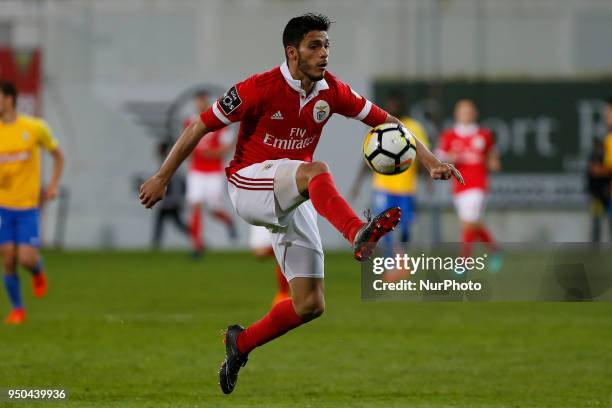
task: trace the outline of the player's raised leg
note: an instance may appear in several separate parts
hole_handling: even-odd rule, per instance
[[[309,197],[318,213],[322,215],[350,242],[352,242],[357,232],[364,224],[338,192],[335,184],[327,164],[322,162],[303,163],[297,168],[296,177],[296,181],[299,193],[305,197]]]
[[[0,253],[2,257],[3,269],[3,278],[4,284],[11,306],[11,310],[5,319],[5,324],[19,324],[25,322],[25,312],[23,306],[21,295],[20,282],[17,273],[16,247],[14,243],[10,242],[6,242],[0,245]]]
[[[366,260],[371,256],[374,246],[381,237],[392,230],[399,221],[401,216],[401,210],[397,207],[390,208],[382,212],[372,219],[368,218],[366,222],[362,221],[355,213],[337,190],[328,166],[322,162],[313,162],[311,163],[304,163],[299,166],[296,173],[296,181],[299,193],[307,197],[309,197],[318,213],[324,217],[353,245],[354,255],[356,259],[361,261]]]

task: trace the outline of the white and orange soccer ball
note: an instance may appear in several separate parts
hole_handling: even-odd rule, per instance
[[[365,139],[363,146],[363,151],[365,160],[369,167],[374,171],[381,174],[388,175],[399,174],[410,168],[416,156],[416,144],[414,134],[405,127],[395,123],[385,123],[370,130]]]

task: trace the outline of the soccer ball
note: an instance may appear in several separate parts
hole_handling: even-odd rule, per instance
[[[363,151],[366,163],[375,172],[386,175],[390,175],[402,173],[410,167],[416,156],[416,147],[415,136],[404,126],[394,123],[385,123],[370,130],[365,139],[363,146]]]

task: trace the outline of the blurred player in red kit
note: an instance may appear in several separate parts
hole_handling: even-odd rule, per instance
[[[290,19],[283,32],[285,63],[268,71],[254,75],[232,87],[183,133],[159,171],[142,185],[140,197],[141,203],[149,209],[163,197],[167,183],[183,160],[187,157],[203,135],[240,121],[234,158],[226,169],[230,199],[238,214],[250,224],[264,226],[272,231],[272,246],[278,262],[290,286],[292,297],[275,304],[265,316],[245,329],[238,325],[229,326],[225,334],[226,356],[219,373],[221,390],[228,395],[234,390],[240,368],[245,365],[252,350],[321,315],[325,309],[323,250],[317,224],[317,213],[327,219],[352,245],[355,259],[362,261],[369,258],[377,241],[396,226],[402,214],[398,207],[389,208],[372,219],[361,220],[338,192],[326,163],[312,160],[324,126],[334,113],[361,121],[370,127],[389,122],[401,124],[399,120],[372,103],[327,71],[330,43],[327,31],[331,23],[324,15],[306,14]],[[435,180],[461,176],[452,165],[442,163],[417,140],[417,156]]]
[[[499,156],[495,146],[495,142],[491,131],[481,127],[477,124],[478,111],[473,101],[468,99],[464,99],[457,102],[455,106],[455,127],[443,131],[439,141],[439,156],[445,160],[454,164],[464,177],[465,184],[452,181],[453,201],[462,226],[462,256],[470,256],[473,242],[484,242],[490,250],[497,253],[497,247],[495,241],[482,220],[486,196],[488,188],[488,171],[498,172],[501,167]],[[496,257],[492,262],[491,268],[499,268],[500,257]]]
[[[232,132],[225,127],[203,136],[193,151],[187,175],[187,190],[186,195],[190,208],[191,214],[189,228],[194,256],[199,256],[205,249],[202,230],[202,210],[206,209],[217,220],[223,223],[227,229],[230,239],[235,240],[237,236],[235,225],[231,217],[223,208],[223,199],[226,186],[226,180],[224,172],[224,158],[233,147]],[[185,125],[187,129],[192,122],[199,120],[199,115],[210,107],[210,98],[208,92],[200,91],[195,96],[194,100],[197,113],[192,117],[187,119]]]

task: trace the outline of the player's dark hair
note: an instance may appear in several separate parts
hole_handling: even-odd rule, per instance
[[[610,106],[612,106],[612,97],[609,97],[607,100],[607,104]]]
[[[4,96],[8,96],[12,97],[14,105],[16,106],[17,102],[18,93],[17,89],[13,83],[8,81],[0,81],[0,91]]]
[[[298,48],[301,41],[309,31],[327,31],[333,22],[326,16],[322,14],[307,13],[293,18],[289,21],[284,29],[282,39],[284,48],[290,45],[294,47]]]
[[[210,95],[209,91],[205,90],[197,90],[199,91],[195,92],[194,97],[199,98],[206,98],[210,96]]]

